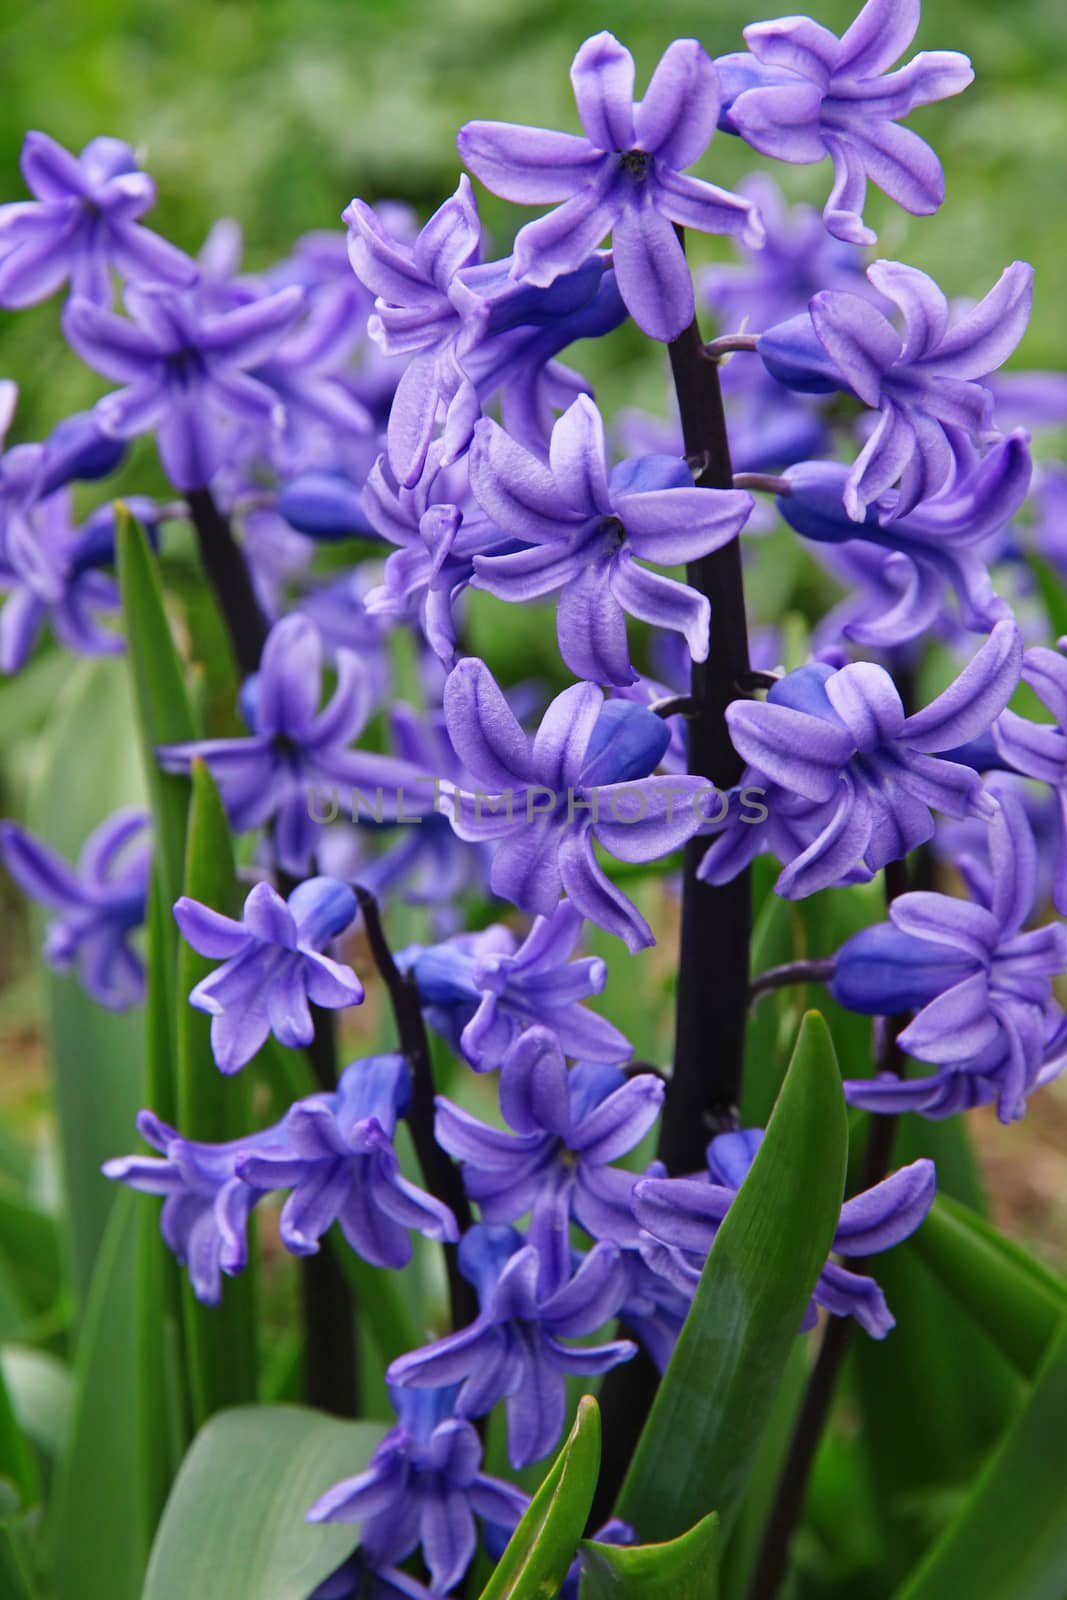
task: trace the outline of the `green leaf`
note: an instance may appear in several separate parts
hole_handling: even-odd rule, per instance
[[[674,1538],[714,1508],[728,1528],[737,1511],[814,1285],[828,1255],[840,1212],[847,1155],[847,1124],[839,1074],[830,1033],[817,1011],[805,1017],[792,1061],[756,1160],[714,1240],[693,1303],[643,1431],[621,1493],[618,1514],[647,1539]]]
[[[299,1407],[244,1407],[216,1414],[197,1435],[183,1463],[166,1506],[151,1554],[142,1600],[176,1600],[180,1596],[195,1596],[197,1600],[303,1600],[351,1554],[359,1539],[358,1527],[336,1524],[313,1526],[304,1519],[309,1506],[334,1483],[364,1470],[385,1429],[375,1424],[345,1422]]]
[[[580,1400],[572,1431],[531,1502],[482,1593],[481,1600],[548,1600],[557,1594],[575,1555],[591,1506],[600,1467],[600,1417],[597,1402],[588,1395]]]
[[[14,1487],[20,1506],[27,1507],[36,1504],[40,1495],[40,1481],[34,1456],[16,1412],[5,1377],[0,1372],[0,1493],[3,1489],[5,1480]]]
[[[1067,1325],[1064,1321],[1039,1372],[1029,1398],[985,1466],[964,1507],[910,1581],[901,1589],[898,1600],[944,1600],[948,1597],[972,1595],[985,1600],[1061,1600],[1067,1589],[1067,1475],[1063,1470],[1063,1431],[1067,1408]]]
[[[54,1355],[32,1348],[10,1345],[0,1351],[0,1367],[16,1418],[27,1437],[50,1459],[58,1457],[69,1429],[74,1390],[70,1369]]]
[[[39,1313],[54,1308],[64,1289],[64,1245],[57,1219],[7,1192],[0,1192],[0,1256],[27,1303]]]
[[[183,669],[175,649],[165,609],[155,558],[144,532],[121,506],[116,509],[116,547],[128,660],[145,775],[155,827],[155,857],[163,898],[169,907],[180,895],[183,875],[189,786],[186,778],[161,771],[155,753],[158,745],[195,739],[196,731],[185,690]]]
[[[244,1273],[227,1281],[221,1305],[210,1307],[197,1302],[186,1277],[183,1281],[183,1315],[190,1394],[197,1425],[221,1408],[254,1401],[256,1394],[256,1323],[254,1277],[251,1260]],[[190,990],[216,966],[180,940],[177,967],[177,1088],[178,1124],[186,1137],[221,1143],[247,1134],[251,1127],[251,1077],[247,1072],[228,1079],[216,1067],[210,1041],[211,1019],[188,1003]],[[235,871],[229,827],[215,782],[203,761],[193,765],[184,886],[184,894],[224,914],[233,914],[237,897]]]
[[[1067,593],[1062,576],[1053,565],[1043,557],[1032,551],[1027,555],[1027,561],[1034,575],[1041,600],[1044,605],[1050,625],[1050,630],[1055,638],[1067,633]]]
[[[139,1197],[125,1190],[118,1193],[100,1252],[79,1340],[75,1372],[75,1397],[68,1438],[59,1466],[50,1517],[53,1546],[53,1588],[58,1597],[77,1596],[79,1600],[138,1600],[147,1547],[142,1514],[139,1444],[136,1292]]]
[[[1067,1310],[1067,1284],[1046,1269],[1017,1244],[1004,1237],[980,1217],[944,1195],[939,1195],[928,1217],[914,1237],[912,1249],[936,1277],[941,1286],[996,1344],[1025,1377],[1031,1377],[1043,1358],[1051,1340]]]
[[[716,1513],[710,1513],[685,1535],[666,1543],[626,1547],[583,1541],[579,1548],[583,1575],[582,1600],[714,1600],[718,1590],[717,1582],[719,1523]]]
[[[129,1148],[141,1099],[142,1018],[136,1011],[120,1014],[103,1009],[82,990],[75,976],[45,973],[52,1088],[58,1123],[63,1189],[75,1288],[80,1302],[88,1295],[97,1253],[115,1197],[115,1189],[102,1178],[99,1167],[106,1159]],[[117,807],[141,801],[143,793],[131,731],[132,720],[128,687],[120,663],[100,660],[74,668],[57,703],[48,752],[26,809],[28,826],[63,856],[75,859],[92,829]],[[43,941],[43,916],[33,915],[38,944]]]

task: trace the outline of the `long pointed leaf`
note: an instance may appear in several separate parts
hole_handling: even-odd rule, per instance
[[[675,1538],[713,1509],[728,1527],[738,1508],[814,1284],[828,1254],[841,1206],[847,1150],[846,1114],[832,1041],[821,1015],[811,1011],[804,1020],[790,1066],[755,1163],[716,1236],[694,1300],[642,1434],[619,1500],[618,1514],[647,1539]]]
[[[582,1600],[669,1600],[714,1600],[718,1592],[717,1577],[719,1541],[719,1525],[716,1513],[711,1513],[686,1534],[663,1544],[622,1547],[585,1540],[579,1548],[583,1575]]]

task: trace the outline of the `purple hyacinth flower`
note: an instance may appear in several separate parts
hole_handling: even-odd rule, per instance
[[[454,195],[444,202],[414,240],[395,238],[371,208],[357,199],[345,211],[352,265],[357,278],[378,297],[368,331],[386,355],[411,357],[397,386],[387,426],[387,449],[391,469],[401,487],[412,489],[420,479],[437,421],[443,421],[441,448],[447,464],[465,451],[482,403],[520,367],[539,372],[559,350],[578,337],[597,332],[606,307],[599,306],[589,327],[571,321],[599,293],[606,262],[587,251],[571,273],[550,288],[537,290],[515,280],[509,261],[481,263],[481,227],[469,180],[463,176]],[[561,335],[540,339],[535,329],[558,322],[563,324]]]
[[[310,619],[294,611],[273,626],[265,645],[259,672],[245,684],[240,705],[253,732],[246,738],[215,739],[162,747],[156,753],[165,771],[188,773],[195,757],[203,759],[217,782],[232,826],[240,833],[274,822],[274,845],[281,869],[295,876],[304,875],[315,852],[319,826],[314,813],[314,793],[325,788],[348,810],[354,797],[395,818],[400,805],[410,818],[433,808],[432,778],[391,757],[347,748],[366,726],[372,710],[371,681],[354,652],[337,651],[337,686],[325,707],[319,711],[323,668],[323,643]]]
[[[409,1390],[393,1387],[390,1392],[399,1420],[374,1451],[366,1471],[333,1486],[309,1509],[308,1522],[360,1522],[360,1546],[364,1559],[374,1567],[391,1566],[421,1547],[435,1593],[445,1594],[461,1581],[475,1554],[477,1542],[475,1515],[503,1528],[515,1527],[527,1507],[528,1497],[513,1486],[481,1472],[482,1443],[470,1422],[452,1414],[456,1389]]]
[[[969,1078],[995,1093],[999,1118],[1006,1123],[1024,1115],[1026,1094],[1035,1086],[1046,1064],[1049,1030],[1062,1024],[1063,1014],[1052,996],[1052,977],[1067,970],[1067,928],[1058,923],[1023,932],[1034,905],[1037,880],[1037,848],[1021,800],[1011,787],[995,786],[999,808],[988,829],[988,870],[965,858],[958,863],[972,892],[969,902],[925,890],[897,896],[889,908],[890,921],[855,934],[839,951],[831,991],[840,1003],[859,1012],[887,1016],[914,1009],[918,1014],[897,1037],[907,1054],[942,1069],[935,1075],[917,1079],[850,1080],[845,1087],[850,1103],[865,1109],[895,1112],[910,1109],[941,1116],[956,1100],[959,1080]]]
[[[671,738],[663,720],[642,707],[620,700],[606,701],[593,683],[576,684],[552,700],[532,741],[525,735],[486,664],[468,657],[451,672],[444,693],[444,711],[451,740],[464,765],[489,792],[454,791],[445,797],[453,828],[462,839],[495,841],[491,878],[493,891],[529,912],[549,917],[564,892],[583,916],[622,939],[633,952],[655,942],[650,928],[631,901],[612,883],[596,860],[594,840],[619,860],[644,863],[670,853],[698,831],[706,820],[702,806],[711,792],[705,779],[694,776],[651,777]]]
[[[139,169],[132,146],[107,136],[95,138],[76,157],[42,132],[27,133],[20,158],[21,173],[36,200],[0,206],[0,304],[15,309],[46,299],[69,278],[72,294],[106,306],[112,302],[111,271],[125,279],[189,285],[197,279],[196,263],[174,246],[136,221],[156,203],[153,179]]]
[[[637,1229],[629,1206],[635,1175],[611,1164],[636,1147],[657,1120],[664,1098],[664,1083],[649,1072],[631,1077],[607,1064],[581,1063],[568,1070],[558,1044],[548,1029],[533,1027],[524,1034],[511,1053],[500,1079],[500,1108],[511,1132],[487,1125],[441,1096],[437,1097],[436,1138],[462,1166],[467,1191],[487,1223],[512,1222],[530,1211],[529,1241],[541,1252],[542,1270],[554,1279],[566,1275],[570,1254],[571,1216],[595,1239],[608,1239],[628,1249],[637,1246]]]
[[[815,662],[786,675],[772,688],[765,702],[735,701],[726,712],[733,744],[748,764],[740,788],[757,786],[765,800],[765,830],[730,807],[726,830],[708,847],[699,876],[712,883],[726,881],[762,847],[774,848],[785,867],[775,888],[789,899],[849,880],[849,874],[862,865],[865,877],[929,839],[934,832],[933,809],[950,816],[995,815],[995,802],[983,792],[977,772],[943,756],[987,731],[1019,683],[1023,646],[1014,621],[998,622],[990,636],[956,681],[929,705],[907,718],[889,672],[873,663],[851,663],[839,669]]]
[[[757,247],[763,236],[758,214],[748,199],[687,175],[681,170],[697,162],[711,141],[719,112],[719,83],[714,65],[696,39],[675,40],[661,58],[642,101],[634,103],[634,63],[630,54],[611,33],[602,32],[584,41],[572,64],[571,78],[585,137],[500,122],[469,122],[456,141],[464,164],[494,193],[520,204],[563,203],[543,217],[522,227],[515,239],[513,273],[534,285],[550,285],[563,274],[577,269],[610,231],[618,289],[635,322],[651,337],[669,342],[689,325],[695,312],[692,283],[675,226],[739,235]]]
[[[308,1002],[331,1010],[361,1004],[365,991],[353,970],[321,953],[325,945],[351,925],[358,911],[355,895],[347,885],[329,877],[314,877],[297,886],[285,901],[268,882],[257,883],[246,898],[240,922],[183,895],[174,905],[174,915],[185,941],[201,954],[223,964],[193,988],[188,1002],[212,1016],[211,1043],[216,1066],[227,1075],[237,1071],[251,1060],[271,1033],[286,1047],[304,1047],[312,1042],[315,1030]]]
[[[352,1250],[374,1266],[403,1267],[411,1257],[410,1229],[436,1241],[456,1241],[459,1232],[450,1208],[402,1177],[393,1141],[398,1121],[407,1111],[411,1095],[410,1069],[400,1055],[383,1055],[354,1062],[344,1069],[335,1092],[314,1095],[296,1103],[285,1117],[285,1145],[253,1152],[237,1160],[237,1174],[256,1190],[292,1190],[282,1209],[278,1231],[285,1248],[298,1256],[318,1253],[321,1239],[336,1220]]]
[[[138,1132],[160,1157],[132,1156],[110,1160],[102,1167],[105,1176],[139,1191],[165,1197],[159,1226],[165,1242],[188,1272],[195,1297],[207,1305],[218,1305],[222,1294],[222,1273],[232,1277],[244,1270],[248,1260],[247,1221],[263,1193],[237,1175],[237,1162],[246,1153],[285,1148],[285,1122],[228,1143],[210,1144],[187,1140],[149,1111],[142,1111],[137,1118]]]
[[[762,1130],[742,1130],[717,1136],[708,1146],[708,1178],[640,1179],[634,1190],[633,1206],[636,1218],[651,1237],[646,1250],[650,1264],[682,1285],[695,1286],[716,1233],[752,1165],[763,1137]],[[925,1217],[935,1197],[936,1177],[933,1161],[920,1159],[843,1203],[832,1245],[833,1252],[847,1257],[874,1254],[897,1245],[912,1234]],[[852,1272],[830,1259],[820,1274],[802,1328],[814,1327],[818,1305],[834,1316],[853,1316],[871,1337],[882,1340],[895,1324],[877,1281]]]
[[[1017,772],[1050,785],[1056,798],[1060,816],[1060,846],[1054,885],[1054,903],[1061,914],[1067,915],[1067,653],[1067,640],[1061,638],[1058,650],[1036,645],[1025,653],[1021,675],[1052,714],[1052,724],[1038,724],[1010,710],[1004,710],[993,726],[994,745],[1001,760]]]
[[[896,495],[891,489],[879,504],[868,506],[862,523],[853,522],[843,506],[850,468],[835,462],[805,462],[787,469],[784,477],[790,489],[777,500],[780,514],[800,536],[840,549],[852,591],[822,625],[826,638],[843,636],[868,648],[889,649],[915,641],[933,629],[943,612],[946,587],[955,593],[963,626],[984,633],[1011,614],[1007,602],[994,593],[987,560],[987,543],[1006,527],[1025,501],[1032,471],[1028,434],[1015,432],[958,473],[941,491],[901,517],[895,515]]]
[[[466,1417],[482,1415],[503,1399],[507,1402],[509,1460],[516,1470],[544,1457],[556,1446],[563,1429],[566,1411],[566,1374],[592,1378],[633,1357],[637,1348],[631,1341],[617,1340],[598,1345],[567,1345],[562,1341],[592,1334],[615,1315],[625,1295],[626,1278],[617,1246],[602,1241],[583,1257],[574,1274],[546,1283],[538,1251],[513,1228],[478,1224],[467,1231],[459,1246],[459,1268],[479,1292],[480,1316],[469,1326],[395,1360],[388,1369],[387,1380],[402,1387],[431,1388],[460,1384],[455,1414]]]
[[[867,246],[877,237],[862,219],[867,180],[871,179],[892,199],[914,215],[928,215],[938,210],[944,199],[944,175],[934,151],[914,132],[897,124],[914,109],[961,93],[974,79],[969,58],[953,51],[921,52],[901,69],[888,71],[912,42],[919,20],[920,0],[869,0],[841,38],[808,17],[794,16],[748,25],[743,35],[750,50],[717,60],[725,104],[719,126],[744,138],[754,149],[787,162],[809,164],[831,157],[835,179],[822,216],[829,232],[839,239]]]
[[[751,250],[735,239],[734,247],[740,259],[731,265],[718,263],[704,270],[698,280],[698,296],[714,315],[719,331],[760,332],[803,312],[817,291],[846,290],[879,303],[882,299],[865,281],[863,251],[828,234],[818,213],[811,205],[788,205],[779,187],[767,173],[754,173],[738,185],[738,191],[757,206],[767,234],[762,249]],[[735,457],[733,431],[731,427],[731,457]]]
[[[577,1059],[614,1064],[627,1060],[633,1052],[630,1043],[611,1022],[584,1008],[580,1002],[603,990],[607,979],[607,964],[597,956],[571,960],[582,934],[585,919],[572,903],[563,900],[550,915],[537,917],[522,943],[502,924],[472,933],[461,933],[439,945],[407,952],[407,965],[415,979],[428,1019],[477,1072],[498,1068],[527,1029],[537,1026],[553,1035],[564,1055]]]
[[[636,681],[627,643],[626,614],[685,635],[693,660],[705,660],[709,647],[710,603],[698,591],[637,564],[647,560],[668,566],[696,560],[736,538],[752,510],[752,497],[743,491],[696,488],[688,466],[680,458],[653,456],[622,463],[608,474],[603,421],[593,401],[581,395],[553,427],[547,466],[517,444],[490,418],[477,423],[470,459],[471,488],[489,520],[528,547],[509,554],[475,554],[473,583],[502,599],[522,603],[558,592],[557,631],[562,658],[577,676],[605,684],[628,685]]]
[[[55,914],[47,927],[43,954],[47,965],[62,974],[76,970],[81,985],[92,998],[109,1009],[123,1010],[141,1002],[144,991],[144,965],[129,940],[144,922],[150,869],[150,844],[146,835],[148,818],[140,809],[132,808],[116,811],[89,836],[74,868],[26,830],[11,821],[0,822],[0,858],[9,874],[26,894]]]
[[[123,441],[113,439],[104,433],[94,412],[75,413],[61,422],[52,431],[45,442],[39,496],[45,498],[74,481],[94,481],[108,476],[120,466],[126,453],[126,447]]]
[[[769,373],[788,387],[811,392],[845,389],[878,412],[878,420],[846,477],[844,503],[849,517],[862,522],[868,508],[899,481],[899,492],[886,515],[899,519],[946,485],[955,467],[955,435],[984,440],[993,427],[993,395],[980,381],[1007,360],[1024,333],[1031,309],[1033,268],[1018,260],[1006,269],[989,293],[949,327],[949,304],[932,277],[900,263],[878,260],[867,269],[868,280],[901,312],[903,334],[871,303],[845,291],[821,292],[813,297],[809,311],[759,335],[758,350]]]
[[[94,370],[125,386],[100,400],[95,411],[104,432],[123,440],[154,430],[163,468],[177,489],[191,491],[206,487],[224,462],[226,442],[237,420],[259,427],[281,424],[283,411],[278,393],[248,371],[263,364],[298,318],[305,296],[295,285],[217,316],[202,314],[195,295],[155,284],[128,286],[124,298],[131,318],[124,318],[83,298],[73,298],[64,309],[62,329],[77,354]]]
[[[372,468],[363,490],[362,502],[371,527],[398,549],[386,561],[382,584],[367,595],[371,615],[404,619],[417,606],[426,639],[446,667],[454,663],[456,648],[455,605],[475,575],[475,557],[479,554],[518,548],[517,542],[501,531],[470,494],[468,455],[447,469],[442,464],[442,445],[430,445],[420,480],[410,489],[398,484],[384,456]]]

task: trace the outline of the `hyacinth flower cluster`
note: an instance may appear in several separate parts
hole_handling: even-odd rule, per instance
[[[300,1510],[312,1523],[359,1524],[359,1545],[315,1597],[453,1595],[479,1552],[498,1559],[528,1497],[483,1466],[483,1421],[499,1408],[511,1469],[545,1464],[564,1436],[574,1389],[598,1388],[605,1416],[643,1422],[652,1368],[667,1385],[723,1228],[774,1141],[742,1120],[748,1010],[758,992],[822,979],[838,1007],[873,1020],[869,1060],[843,1059],[838,1101],[867,1114],[868,1151],[787,1334],[812,1341],[829,1317],[882,1341],[895,1323],[882,1285],[839,1261],[893,1249],[917,1231],[935,1201],[934,1160],[891,1168],[879,1116],[941,1119],[988,1103],[1009,1123],[1067,1066],[1067,1021],[1053,981],[1067,969],[1067,700],[1067,640],[1050,649],[1041,598],[1020,577],[1019,519],[1054,563],[1056,530],[1032,512],[1030,435],[1067,411],[1049,376],[999,377],[1031,315],[1032,269],[1015,261],[981,299],[957,306],[918,268],[865,257],[867,180],[914,217],[936,212],[945,194],[937,155],[902,119],[970,84],[970,62],[951,51],[905,56],[919,20],[913,0],[870,0],[841,37],[803,16],[753,23],[741,51],[714,59],[696,38],[669,43],[638,101],[631,53],[607,31],[580,45],[571,69],[577,131],[473,120],[459,131],[457,188],[424,222],[403,206],[350,199],[342,223],[257,274],[244,269],[237,226],[225,221],[189,256],[141,224],[154,190],[126,144],[97,138],[78,157],[31,133],[22,166],[33,199],[0,207],[0,304],[14,309],[66,290],[61,329],[74,355],[114,386],[92,409],[0,455],[0,669],[29,672],[48,651],[107,657],[138,646],[115,570],[130,515],[178,565],[195,555],[226,635],[226,662],[179,634],[208,691],[148,751],[160,857],[153,870],[144,811],[121,810],[90,834],[75,866],[16,821],[0,825],[0,857],[10,877],[49,913],[44,959],[111,1009],[138,1005],[170,939],[180,1044],[202,1024],[211,1071],[252,1108],[244,1129],[214,1140],[173,1125],[189,1086],[142,1111],[136,1129],[151,1152],[111,1158],[105,1176],[161,1200],[160,1232],[200,1303],[221,1318],[257,1252],[252,1213],[299,1265],[307,1393],[343,1415],[356,1405],[342,1378],[364,1299],[416,1286],[421,1314],[382,1361],[395,1421],[362,1466]],[[676,415],[607,417],[569,350],[630,320],[671,365]],[[169,798],[212,791],[233,844],[244,900],[170,894]],[[719,129],[776,161],[834,165],[826,209],[790,207],[765,171],[728,190],[692,173]],[[825,957],[749,974],[751,916],[779,896],[835,930]],[[107,483],[139,436],[152,435],[173,499],[113,498]],[[507,202],[545,208],[495,257],[471,177]],[[736,259],[690,272],[685,232],[728,236]],[[880,876],[889,904],[863,927],[833,909]],[[650,983],[674,1005],[673,1039],[641,1011]],[[642,1536],[609,1521],[603,1543]],[[630,1457],[604,1462],[616,1490]]]

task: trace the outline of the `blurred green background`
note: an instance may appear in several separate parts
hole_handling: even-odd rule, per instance
[[[641,83],[672,36],[697,35],[714,56],[740,47],[744,23],[774,12],[742,0],[613,0],[289,0],[4,0],[0,7],[0,189],[5,200],[23,197],[17,157],[24,129],[40,128],[76,149],[99,132],[126,138],[138,147],[161,192],[152,225],[194,251],[216,216],[236,216],[245,230],[249,266],[265,266],[303,230],[334,226],[350,197],[404,197],[425,213],[455,186],[455,130],[471,117],[503,118],[565,128],[577,127],[566,71],[578,42],[599,28],[610,27],[635,51]],[[1062,0],[926,0],[916,46],[965,50],[974,60],[978,80],[963,98],[916,113],[911,124],[936,145],[947,173],[947,203],[935,219],[908,219],[875,191],[868,213],[880,233],[882,251],[933,272],[950,294],[980,295],[1012,257],[1029,258],[1038,268],[1035,319],[1015,365],[1063,365],[1067,357],[1067,321],[1063,309],[1063,150],[1067,144],[1067,54]],[[19,436],[50,422],[96,391],[49,333],[59,312],[54,305],[29,313],[2,315],[0,374],[18,377],[25,393]],[[737,141],[719,135],[699,170],[728,185],[761,160]],[[830,181],[826,165],[776,170],[789,193],[822,200]],[[484,215],[503,249],[521,213],[487,200]],[[853,16],[855,0],[817,0],[815,15],[839,32]],[[626,369],[634,351],[622,341],[616,360]]]
[[[148,222],[193,252],[218,216],[237,217],[245,232],[248,267],[263,268],[308,229],[336,227],[349,198],[402,198],[426,215],[454,188],[459,170],[454,134],[464,121],[479,116],[577,128],[567,71],[576,46],[590,33],[609,26],[635,51],[640,87],[672,37],[696,34],[714,56],[740,47],[743,24],[769,13],[753,0],[614,0],[197,0],[0,0],[0,200],[25,196],[17,161],[24,130],[37,127],[76,149],[101,132],[132,141],[158,185],[161,203]],[[946,170],[947,202],[936,218],[910,219],[873,189],[867,214],[880,233],[880,251],[932,272],[951,295],[980,296],[1013,257],[1029,258],[1038,269],[1034,320],[1013,366],[1067,366],[1067,317],[1064,312],[1063,150],[1067,147],[1067,51],[1062,0],[926,0],[915,48],[964,50],[974,62],[978,80],[963,97],[917,112],[910,123],[934,144]],[[26,313],[0,313],[0,376],[17,378],[23,394],[14,439],[33,438],[108,387],[74,360],[58,337],[59,300]],[[1025,1232],[1051,1233],[1059,1253],[1067,1109],[1049,1095],[1017,1143],[975,1119],[1005,1222]],[[4,1082],[0,1102],[25,1108],[25,1085],[38,1105],[42,1084],[37,989],[30,970],[23,909],[0,897],[0,1053]],[[53,659],[54,672],[0,688],[0,807],[16,805],[37,763],[36,727],[51,714],[69,668]],[[658,410],[666,403],[662,352],[627,329],[577,360],[595,374],[605,411],[636,400]],[[719,135],[698,171],[727,186],[762,163],[741,142]],[[792,197],[823,201],[830,181],[826,163],[817,168],[775,166],[774,175]],[[482,194],[483,214],[501,253],[526,215]],[[854,14],[855,0],[815,0],[817,18],[841,32]],[[729,254],[722,242],[694,241],[694,253]],[[150,446],[136,458],[158,488]]]

